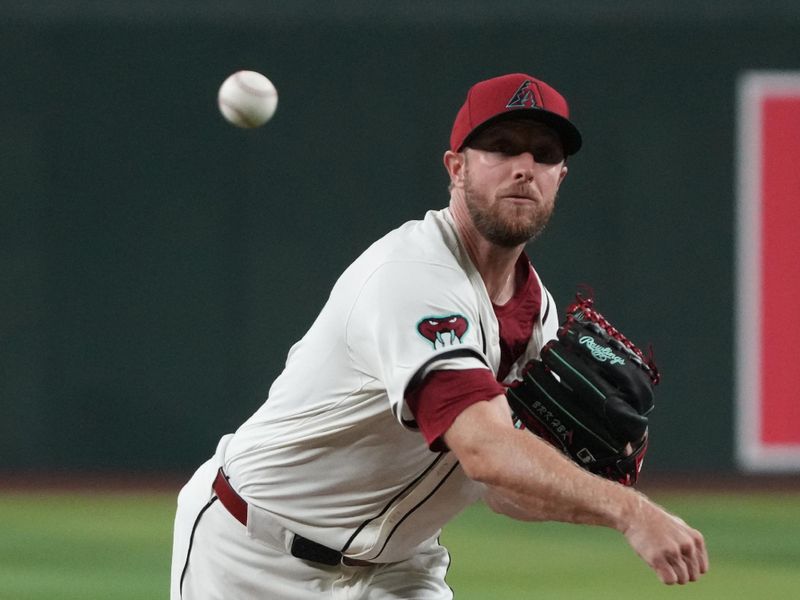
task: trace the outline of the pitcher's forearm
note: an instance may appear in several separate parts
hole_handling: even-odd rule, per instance
[[[445,436],[445,440],[461,461],[462,466],[469,477],[488,486],[487,502],[498,512],[524,514],[528,520],[555,520],[573,523],[608,526],[620,530],[624,529],[624,515],[635,509],[640,500],[638,492],[589,473],[579,467],[550,445],[529,432],[515,429],[511,426],[505,399],[501,396],[490,402],[482,402],[465,409]],[[507,499],[504,510],[500,497]]]
[[[607,526],[623,532],[626,521],[625,517],[638,510],[644,498],[636,491],[582,470],[546,443],[524,431],[514,433],[514,437],[521,433],[522,440],[509,441],[508,448],[497,448],[499,452],[511,455],[502,468],[478,476],[487,486],[486,502],[493,510],[519,519],[530,520],[552,520],[580,524]],[[515,456],[516,452],[521,452],[523,456]]]

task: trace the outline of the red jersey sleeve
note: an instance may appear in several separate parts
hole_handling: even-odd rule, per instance
[[[505,393],[505,387],[496,381],[491,371],[487,369],[469,369],[467,370],[442,370],[432,371],[416,389],[406,394],[405,400],[431,450],[442,451],[447,449],[442,437],[463,410],[476,402],[490,400],[498,395]]]

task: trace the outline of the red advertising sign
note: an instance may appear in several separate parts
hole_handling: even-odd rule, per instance
[[[800,345],[794,341],[800,311],[800,73],[751,72],[742,77],[739,87],[738,201],[737,310],[737,446],[739,463],[745,469],[755,471],[800,471],[800,388],[797,383],[800,372]]]

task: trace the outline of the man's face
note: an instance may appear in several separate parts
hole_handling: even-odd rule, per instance
[[[489,241],[502,247],[513,247],[533,239],[540,234],[548,222],[553,211],[558,188],[567,171],[562,143],[555,131],[540,123],[528,120],[514,120],[494,124],[478,135],[464,151],[464,196],[469,213],[477,230]]]

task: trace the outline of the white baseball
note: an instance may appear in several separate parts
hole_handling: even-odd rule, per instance
[[[277,90],[271,81],[263,75],[254,71],[242,70],[232,74],[222,83],[218,93],[218,103],[219,109],[225,119],[233,125],[243,128],[255,128],[265,124],[273,115],[277,107],[278,99]]]

